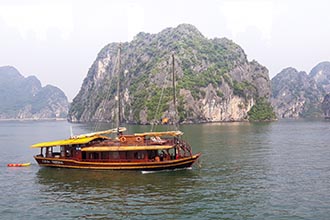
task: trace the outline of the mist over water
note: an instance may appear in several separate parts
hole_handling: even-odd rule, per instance
[[[192,145],[194,153],[203,152],[200,161],[190,170],[181,170],[169,172],[142,173],[133,171],[110,171],[40,168],[31,157],[38,153],[38,149],[30,149],[30,145],[39,142],[66,138],[70,136],[70,125],[75,134],[90,132],[95,125],[70,124],[66,122],[0,122],[0,145],[1,149],[0,164],[0,189],[2,193],[0,197],[0,217],[6,219],[154,219],[328,219],[330,203],[330,135],[330,122],[321,120],[317,121],[297,120],[299,121],[282,121],[270,123],[222,123],[191,125],[185,125],[180,128],[185,133],[184,137]],[[149,126],[127,126],[128,132],[149,131]],[[22,163],[33,162],[30,167],[15,168],[6,166],[7,163]],[[110,128],[109,124],[101,127]]]

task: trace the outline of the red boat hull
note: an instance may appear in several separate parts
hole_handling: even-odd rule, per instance
[[[36,156],[34,157],[40,166],[49,167],[74,168],[77,169],[89,169],[112,170],[135,170],[150,171],[165,170],[169,170],[185,168],[191,167],[195,161],[199,158],[200,154],[197,154],[190,157],[183,158],[156,162],[157,161],[131,162],[90,162],[80,161],[69,159],[55,158],[51,158]]]

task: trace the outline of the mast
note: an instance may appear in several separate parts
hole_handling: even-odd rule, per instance
[[[121,135],[120,134],[120,123],[121,119],[120,115],[121,109],[120,89],[120,79],[121,59],[120,60],[121,52],[121,45],[120,43],[118,50],[117,58],[118,60],[118,64],[117,69],[118,73],[117,82],[117,115],[116,122],[117,132],[117,136]]]
[[[175,130],[178,130],[177,121],[177,115],[176,98],[176,92],[175,75],[175,61],[174,52],[172,55],[172,81],[173,93],[173,97],[174,113],[174,124]]]

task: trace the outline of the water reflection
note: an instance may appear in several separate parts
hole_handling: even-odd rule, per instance
[[[192,194],[195,188],[199,188],[198,183],[198,179],[199,173],[192,170],[182,170],[173,172],[162,172],[146,174],[142,174],[134,171],[130,172],[86,170],[56,169],[42,168],[37,172],[36,179],[36,183],[41,186],[40,192],[44,195],[54,199],[47,202],[52,201],[57,204],[59,202],[66,203],[65,208],[69,208],[71,204],[80,204],[82,211],[77,215],[84,218],[89,215],[116,218],[122,218],[128,213],[139,216],[149,216],[154,212],[159,214],[161,213],[169,215],[168,209],[171,210],[175,209],[175,203],[186,203],[185,198],[189,198],[189,194],[194,198]],[[87,211],[89,207],[94,207],[92,213]],[[146,213],[142,213],[144,209]]]
[[[6,124],[0,133],[4,135],[2,145],[4,152],[0,160],[1,164],[0,175],[2,194],[0,216],[4,219],[42,219],[236,219],[328,219],[329,209],[330,164],[329,131],[329,123],[303,121],[289,122],[284,121],[272,123],[225,123],[194,125],[185,125],[181,127],[195,152],[202,151],[201,168],[196,166],[191,170],[145,174],[138,172],[129,172],[41,168],[33,164],[27,168],[10,169],[5,166],[9,157],[21,154],[30,143],[35,143],[37,137],[32,134],[41,132],[44,139],[52,139],[68,135],[62,129],[68,123],[58,122],[33,123],[27,128],[16,123],[19,135],[11,140],[13,130]],[[149,126],[128,126],[129,130],[134,132],[150,130]],[[85,125],[76,124],[73,130],[82,133],[90,131]],[[14,142],[19,143],[23,147],[13,147]],[[27,158],[32,158],[29,152],[23,154]]]
[[[91,170],[53,169],[40,169],[37,174],[37,182],[41,187],[42,194],[55,198],[57,202],[65,203],[69,208],[71,204],[80,204],[83,210],[76,216],[86,218],[91,216],[103,218],[123,218],[129,216],[136,216],[136,219],[157,217],[172,218],[176,216],[182,219],[193,216],[200,218],[206,217],[202,213],[207,213],[208,217],[215,218],[225,213],[232,217],[237,215],[243,207],[244,214],[240,214],[243,218],[255,216],[256,208],[268,201],[267,183],[265,179],[265,174],[269,168],[266,160],[270,151],[270,139],[269,134],[272,128],[270,123],[215,123],[214,124],[192,125],[183,125],[180,129],[184,131],[186,137],[193,147],[194,152],[202,151],[201,168],[195,166],[193,170],[187,170],[172,172],[162,172],[143,175],[139,172],[101,171]],[[151,127],[130,125],[127,130],[134,132],[148,131]],[[87,211],[90,207],[94,207],[92,213]],[[107,129],[110,125],[104,125]]]
[[[170,171],[158,172],[146,174],[136,171],[113,171],[91,170],[60,169],[42,168],[37,172],[38,183],[46,185],[61,184],[69,184],[73,186],[86,187],[107,188],[112,187],[117,185],[130,187],[131,186],[137,187],[147,185],[153,185],[158,186],[176,184],[196,176],[195,172],[188,170],[180,170],[172,172]],[[165,183],[164,180],[168,180]]]

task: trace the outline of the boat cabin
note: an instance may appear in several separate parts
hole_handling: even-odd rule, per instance
[[[152,161],[156,162],[179,159],[192,156],[192,154],[190,146],[178,137],[182,133],[174,132],[150,132],[131,135],[121,135],[114,139],[104,136],[98,135],[90,137],[83,137],[51,142],[40,143],[32,146],[34,148],[40,148],[40,153],[37,157],[65,159],[86,162],[152,162]]]

